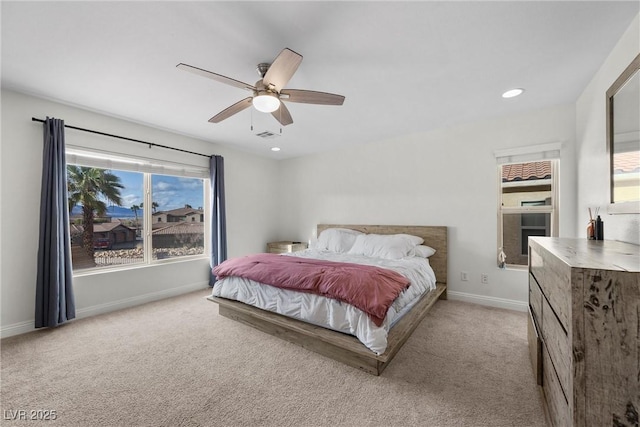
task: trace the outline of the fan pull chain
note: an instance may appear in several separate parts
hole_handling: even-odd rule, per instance
[[[251,108],[251,124],[250,128],[253,133],[253,108]]]

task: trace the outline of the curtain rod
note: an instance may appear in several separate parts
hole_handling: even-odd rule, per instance
[[[159,144],[144,141],[102,132],[73,126],[65,124],[63,127],[72,129],[95,134],[129,141],[144,144],[149,146],[149,149],[151,146],[158,147],[173,150],[195,155],[207,157],[212,157],[212,155],[208,155],[177,148]],[[43,123],[46,121],[44,120],[32,117],[32,121],[37,122]]]

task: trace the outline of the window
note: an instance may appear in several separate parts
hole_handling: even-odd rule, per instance
[[[557,236],[558,222],[557,195],[557,180],[558,160],[546,160],[501,164],[499,168],[499,229],[498,243],[506,257],[506,264],[513,266],[526,266],[528,262],[528,238],[534,236]]]
[[[528,256],[528,236],[550,236],[550,216],[546,213],[532,213],[528,215],[523,215],[521,218],[521,255]],[[522,201],[520,206],[543,206],[550,205],[551,199],[548,198],[544,200],[532,201]]]
[[[74,270],[98,267],[106,267],[140,263],[144,261],[142,248],[144,237],[140,203],[143,198],[143,174],[139,173],[74,165],[67,165],[70,229],[72,252],[72,263]]]
[[[200,255],[204,253],[204,217],[203,213],[204,197],[204,187],[202,179],[153,174],[151,178],[152,188],[152,199],[158,208],[153,215],[158,217],[158,221],[154,223],[151,234],[151,240],[154,259],[161,259],[181,257],[192,255]],[[166,217],[166,222],[161,222],[162,216]]]
[[[155,262],[161,260],[200,256],[207,252],[205,234],[208,230],[205,221],[206,192],[208,188],[208,179],[202,178],[209,173],[201,168],[185,176],[185,168],[175,168],[176,175],[171,174],[171,168],[114,159],[106,160],[73,152],[67,155],[67,168],[72,250],[72,264],[74,272],[90,269],[103,269]],[[153,173],[148,170],[159,170],[168,171],[162,174]],[[113,167],[106,168],[95,166],[106,164]],[[137,169],[143,171],[134,171],[125,169]]]

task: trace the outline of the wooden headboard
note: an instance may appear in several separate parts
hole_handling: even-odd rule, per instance
[[[447,226],[410,226],[388,225],[346,225],[324,224],[317,224],[317,235],[319,236],[322,231],[329,228],[344,228],[356,230],[368,234],[408,234],[420,237],[424,239],[424,244],[435,249],[436,253],[429,258],[429,262],[435,273],[438,283],[447,283]]]

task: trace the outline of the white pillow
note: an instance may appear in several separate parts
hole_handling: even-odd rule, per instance
[[[426,258],[428,258],[437,252],[436,251],[436,250],[431,247],[424,245],[418,245],[410,252],[410,256]]]
[[[355,242],[349,251],[348,254],[362,255],[372,257],[391,259],[400,259],[409,255],[412,250],[418,245],[424,242],[422,238],[405,234],[387,235],[367,234],[357,236]]]
[[[326,250],[338,253],[345,253],[349,251],[353,245],[358,235],[364,234],[355,230],[340,228],[330,228],[322,231],[319,236],[315,248],[319,250]]]
[[[401,237],[405,238],[412,242],[415,245],[420,245],[424,243],[424,239],[420,237],[412,235],[406,234],[396,234],[391,236]]]

